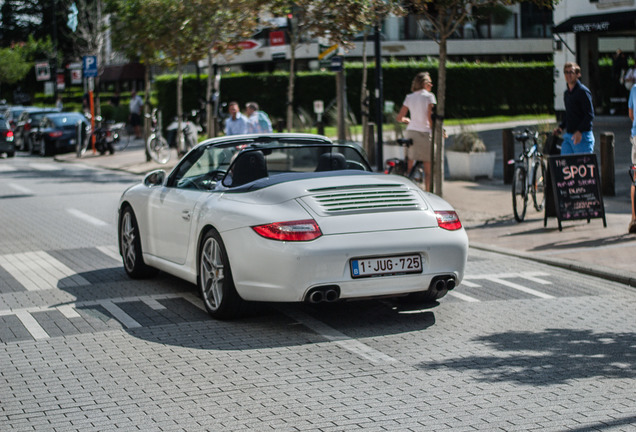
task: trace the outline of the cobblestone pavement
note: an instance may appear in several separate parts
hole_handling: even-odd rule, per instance
[[[142,430],[146,431],[239,430],[339,431],[360,430],[471,430],[636,431],[636,329],[634,289],[622,284],[510,256],[471,248],[465,281],[436,305],[411,305],[389,299],[339,303],[322,307],[299,304],[257,304],[245,318],[228,322],[211,320],[203,310],[194,286],[162,273],[150,280],[130,280],[125,275],[117,252],[115,218],[117,198],[136,176],[30,158],[0,162],[0,430],[73,431]]]

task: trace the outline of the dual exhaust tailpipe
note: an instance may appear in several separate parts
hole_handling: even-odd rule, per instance
[[[339,286],[335,285],[327,285],[329,286],[324,286],[312,288],[305,297],[305,301],[315,304],[325,302],[334,302],[338,300],[340,296],[340,290]]]
[[[452,290],[456,285],[456,281],[454,276],[450,275],[442,275],[432,278],[429,289],[431,290],[433,289],[439,292],[443,290]]]

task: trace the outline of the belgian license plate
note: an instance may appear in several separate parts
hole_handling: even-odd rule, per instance
[[[359,259],[354,259],[350,260],[351,274],[353,278],[394,275],[398,274],[417,273],[422,273],[422,260],[419,254],[407,255],[384,257],[379,257]]]

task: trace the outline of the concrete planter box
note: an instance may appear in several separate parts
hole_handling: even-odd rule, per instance
[[[470,153],[450,151],[446,150],[445,154],[449,172],[449,176],[454,179],[464,179],[473,180],[479,177],[493,178],[495,158],[495,152]]]

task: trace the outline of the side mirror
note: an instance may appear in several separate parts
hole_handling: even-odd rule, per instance
[[[143,182],[147,187],[159,186],[163,184],[166,176],[166,172],[161,169],[150,172],[146,175]]]

